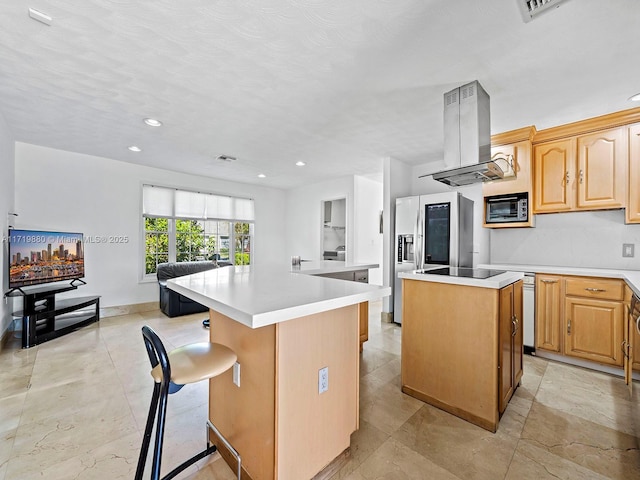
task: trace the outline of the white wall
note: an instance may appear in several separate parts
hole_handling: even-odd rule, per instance
[[[346,198],[346,259],[352,262],[354,258],[354,244],[353,240],[354,224],[354,181],[352,176],[346,176],[333,180],[291,189],[286,192],[286,243],[284,240],[278,247],[288,258],[295,255],[300,256],[304,260],[313,260],[317,261],[322,259],[323,218],[323,201]]]
[[[15,208],[19,215],[17,227],[64,231],[80,231],[86,236],[128,236],[128,243],[86,243],[85,248],[86,285],[80,287],[83,295],[101,295],[101,306],[129,305],[159,300],[157,282],[140,283],[142,258],[141,184],[146,183],[254,198],[256,219],[255,224],[254,258],[256,263],[269,262],[284,264],[288,261],[282,250],[285,212],[285,192],[281,190],[190,175],[126,163],[109,159],[20,143],[16,143],[15,192]]]
[[[8,230],[8,212],[14,212],[14,176],[15,160],[14,147],[15,143],[3,116],[0,113],[0,223],[3,240],[2,245],[3,251],[0,257],[0,272],[2,272],[2,293],[6,292],[9,287],[7,259],[8,255],[7,249],[9,244],[4,240]],[[8,328],[12,320],[11,312],[12,308],[12,303],[11,299],[3,299],[0,321],[0,338]]]
[[[383,285],[392,287],[392,295],[383,299],[382,312],[393,312],[393,294],[395,279],[395,202],[396,198],[412,195],[412,180],[413,172],[411,166],[395,159],[389,157],[384,159],[383,164],[383,241]]]
[[[380,214],[383,209],[383,183],[361,176],[354,176],[354,229],[353,233],[354,243],[354,261],[358,263],[377,263],[381,267],[369,270],[369,283],[378,285],[382,285],[383,279],[382,273],[383,257],[383,236],[380,232]]]
[[[535,228],[496,229],[491,231],[490,262],[495,263],[564,266],[640,270],[640,225],[624,225],[624,210],[612,210],[610,211],[575,212],[535,215]],[[623,243],[635,244],[635,258],[622,258]]]

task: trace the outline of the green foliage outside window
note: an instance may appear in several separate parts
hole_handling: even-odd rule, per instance
[[[252,229],[249,223],[235,223],[224,221],[208,221],[176,219],[175,224],[176,261],[214,260],[216,258],[221,261],[230,261],[231,246],[230,241],[230,228],[231,224],[235,235],[234,250],[234,264],[239,265],[247,265],[251,263],[251,241]],[[169,220],[165,218],[145,218],[145,274],[154,274],[157,270],[157,263],[169,262]]]

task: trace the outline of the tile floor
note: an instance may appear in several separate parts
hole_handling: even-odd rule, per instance
[[[525,355],[524,378],[502,419],[497,434],[493,434],[410,397],[400,392],[400,327],[380,322],[380,302],[370,307],[370,340],[365,344],[361,365],[361,428],[352,436],[352,457],[334,479],[361,480],[386,479],[640,479],[640,396],[630,400],[622,379]],[[10,341],[0,355],[0,480],[132,479],[152,385],[139,327],[147,323],[160,333],[168,348],[209,338],[199,322],[206,314],[170,319],[157,312],[105,318],[98,323],[28,350],[21,350],[17,339]],[[170,399],[164,465],[168,469],[198,450],[203,444],[207,398],[206,381],[188,386]],[[235,476],[217,454],[194,465],[178,478],[196,480],[232,480]]]

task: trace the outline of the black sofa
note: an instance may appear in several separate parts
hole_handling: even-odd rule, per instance
[[[168,288],[166,284],[167,280],[173,278],[196,273],[224,266],[232,265],[227,262],[199,261],[191,262],[178,262],[160,263],[157,267],[157,277],[159,285],[159,298],[160,308],[163,313],[169,317],[173,317],[195,313],[204,312],[208,311],[208,307],[194,301]]]

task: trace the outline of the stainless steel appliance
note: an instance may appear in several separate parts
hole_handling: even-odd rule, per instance
[[[525,353],[535,353],[535,274],[526,272],[525,271],[523,281],[523,343]]]
[[[527,222],[529,218],[528,197],[528,192],[490,196],[484,198],[485,204],[485,220],[487,224],[502,223]]]
[[[478,82],[474,81],[452,90],[444,94],[444,163],[450,169],[433,174],[433,179],[451,186],[460,186],[493,180],[502,179],[505,175],[502,165],[506,165],[508,171],[509,162],[502,158],[500,164],[491,158],[490,109],[490,97]]]
[[[471,267],[473,263],[473,201],[463,196],[457,191],[436,194],[398,198],[396,204],[395,250],[396,254],[394,285],[394,322],[402,324],[401,293],[401,280],[397,277],[400,272],[422,269],[427,264],[439,264],[457,267]]]

